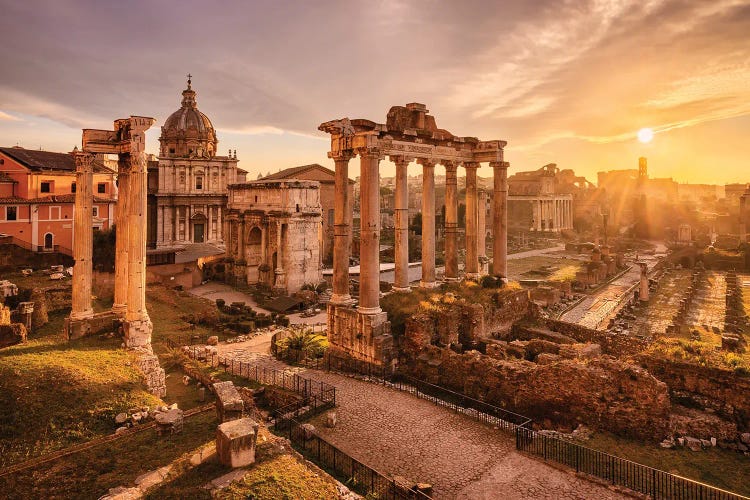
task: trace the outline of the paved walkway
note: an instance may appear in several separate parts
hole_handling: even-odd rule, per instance
[[[261,364],[275,368],[286,368],[337,387],[338,421],[334,430],[324,427],[321,415],[312,421],[319,433],[328,441],[364,463],[386,474],[402,476],[410,480],[433,483],[435,499],[617,499],[626,497],[607,488],[518,453],[515,449],[514,437],[467,417],[400,391],[337,374],[287,366],[266,354],[262,341],[257,338],[242,344],[219,345],[219,352],[236,360]]]
[[[253,308],[256,312],[268,314],[272,313],[257,304],[251,295],[240,291],[227,284],[216,282],[208,282],[204,284],[190,289],[188,293],[214,301],[217,299],[223,299],[228,304],[235,302],[244,302]],[[303,317],[298,313],[288,315],[291,324],[297,324],[316,325],[325,324],[327,320],[327,314],[325,308],[322,308],[320,313],[310,317]]]

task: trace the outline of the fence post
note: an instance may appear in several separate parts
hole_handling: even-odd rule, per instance
[[[580,472],[579,463],[579,454],[580,448],[579,446],[575,446],[575,450],[576,454],[575,455],[576,471],[577,473]]]
[[[652,469],[652,482],[651,497],[656,500],[656,469]]]
[[[547,436],[542,436],[543,440],[542,439],[543,447],[543,453],[544,459],[546,462],[547,458]]]

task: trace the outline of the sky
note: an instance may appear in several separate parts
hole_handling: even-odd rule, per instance
[[[69,152],[81,139],[81,128],[112,128],[113,119],[134,115],[153,116],[158,121],[147,137],[147,151],[157,153],[160,124],[179,107],[188,72],[192,75],[199,109],[209,116],[217,130],[220,154],[234,148],[249,178],[293,166],[317,162],[330,167],[328,136],[316,129],[321,122],[346,117],[384,122],[389,107],[414,102],[425,103],[439,126],[456,135],[505,140],[510,172],[532,170],[552,162],[595,181],[597,171],[637,167],[638,156],[648,157],[650,177],[671,177],[680,182],[715,183],[750,182],[750,1],[717,0],[689,1],[434,0],[252,1],[133,0],[129,1],[0,0],[0,63],[0,145]],[[642,145],[635,136],[644,126],[655,130],[654,141]],[[381,175],[393,175],[393,164],[382,162]],[[478,175],[491,176],[491,169],[485,164]],[[418,175],[420,167],[413,163],[408,173]],[[359,175],[353,160],[349,175]]]

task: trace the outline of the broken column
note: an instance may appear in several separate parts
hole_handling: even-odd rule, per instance
[[[235,468],[249,465],[255,462],[255,451],[259,426],[254,420],[247,418],[242,418],[220,424],[217,428],[216,443],[216,449],[217,455],[221,464]]]
[[[647,272],[648,270],[648,265],[644,262],[640,262],[641,272],[639,290],[639,297],[640,301],[645,302],[649,301],[649,284]]]
[[[244,417],[244,402],[238,390],[231,381],[225,381],[212,384],[217,397],[216,401],[217,417],[220,422],[226,422]]]

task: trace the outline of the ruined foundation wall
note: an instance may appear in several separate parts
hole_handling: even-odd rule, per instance
[[[667,433],[670,408],[670,401],[667,386],[640,367],[607,357],[585,360],[564,360],[542,365],[529,362],[496,360],[475,351],[459,354],[447,349],[427,345],[418,356],[399,366],[401,370],[410,375],[463,393],[471,397],[518,412],[533,419],[544,427],[553,426],[570,429],[581,423],[620,434],[645,439],[662,439]]]
[[[602,348],[603,353],[614,356],[633,355],[642,352],[647,346],[647,341],[630,335],[613,333],[603,330],[596,330],[588,328],[575,324],[561,321],[548,319],[538,321],[544,326],[553,331],[572,338],[578,342],[599,344]]]
[[[328,315],[328,339],[330,344],[329,349],[337,355],[378,364],[387,364],[393,356],[393,340],[390,334],[390,322],[387,321],[385,312],[368,315],[362,315],[354,308],[329,304],[327,309]]]
[[[707,410],[715,412],[725,418],[735,422],[740,430],[744,432],[750,431],[750,376],[738,374],[732,371],[686,363],[680,363],[647,355],[641,355],[637,359],[648,371],[666,383],[673,395],[682,398],[689,398],[695,404]]]

